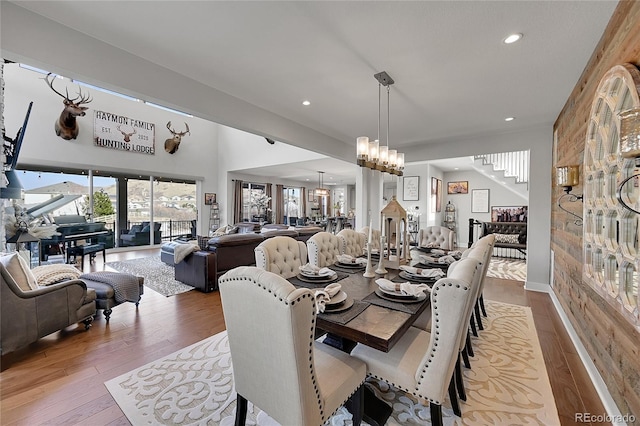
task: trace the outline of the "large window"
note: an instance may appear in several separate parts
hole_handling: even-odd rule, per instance
[[[300,188],[284,188],[283,190],[284,210],[284,216],[283,221],[278,223],[289,224],[291,227],[297,225],[298,219],[304,219],[304,212],[302,211],[301,194]]]
[[[258,222],[271,222],[271,201],[266,193],[266,184],[262,183],[256,183],[244,182],[243,185],[242,195],[243,199],[242,218],[243,221]]]

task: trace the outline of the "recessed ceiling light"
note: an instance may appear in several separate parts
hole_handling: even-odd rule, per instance
[[[509,122],[514,120],[516,118],[514,117],[508,117],[504,119],[504,121]]]
[[[301,103],[305,106],[309,106],[311,104],[310,101],[306,100],[305,100]]]
[[[520,40],[523,36],[521,33],[514,33],[516,34],[512,34],[506,37],[503,41],[506,44],[511,44],[516,42]]]
[[[459,170],[459,168],[457,167],[455,167],[454,170]]]

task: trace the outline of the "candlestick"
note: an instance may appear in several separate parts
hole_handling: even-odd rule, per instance
[[[388,272],[385,268],[384,266],[385,252],[385,236],[381,234],[380,241],[380,260],[376,270],[375,271],[376,274],[385,274]]]
[[[364,277],[369,278],[375,277],[375,274],[371,260],[371,243],[367,241],[367,262],[366,269],[363,275]]]

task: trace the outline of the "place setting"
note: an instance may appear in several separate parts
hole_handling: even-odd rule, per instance
[[[421,268],[419,267],[402,265],[400,268],[399,277],[415,282],[433,284],[436,280],[445,276],[446,275],[441,269],[437,268]]]
[[[411,314],[416,313],[423,301],[427,298],[430,291],[430,286],[426,284],[418,284],[407,282],[393,282],[384,278],[380,278],[375,281],[378,287],[375,291],[362,300],[372,304]]]
[[[319,285],[332,283],[347,276],[345,274],[341,274],[327,267],[320,268],[319,267],[308,263],[299,267],[299,271],[295,278],[291,278],[305,283]]]
[[[355,300],[342,290],[341,284],[337,283],[332,283],[322,289],[315,290],[314,294],[316,299],[316,313],[327,318],[334,322],[345,324],[358,315],[368,306],[368,303]]]
[[[359,272],[365,269],[367,262],[367,258],[359,257],[354,257],[350,255],[339,255],[336,257],[336,261],[332,267],[338,271],[342,271],[348,273],[352,273]]]

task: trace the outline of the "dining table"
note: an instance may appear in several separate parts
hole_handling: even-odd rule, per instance
[[[387,353],[398,342],[413,323],[430,306],[430,296],[428,290],[416,299],[397,299],[385,297],[380,291],[376,280],[381,278],[400,283],[409,281],[403,271],[390,269],[383,275],[377,275],[371,278],[364,277],[364,266],[348,266],[336,264],[328,267],[336,272],[337,276],[331,280],[327,279],[320,283],[315,280],[307,279],[301,274],[288,280],[295,286],[308,288],[313,291],[322,289],[330,283],[338,282],[348,298],[342,303],[349,308],[330,312],[319,313],[316,318],[316,330],[326,332],[323,342],[348,353],[359,343]],[[384,425],[393,410],[388,404],[379,399],[365,386],[364,418],[370,425]],[[414,281],[415,284],[425,283],[429,286],[434,283],[435,279]]]

